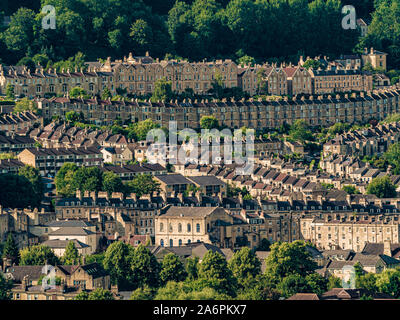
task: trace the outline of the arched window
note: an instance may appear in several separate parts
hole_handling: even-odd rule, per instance
[[[160,223],[160,232],[163,232],[164,227],[163,223]]]
[[[190,238],[189,240],[188,238],[188,244],[192,243],[191,242]]]
[[[191,225],[189,222],[187,225],[187,232],[191,232]]]
[[[173,247],[173,239],[170,239],[170,247]]]
[[[182,232],[182,225],[180,222],[178,225],[178,232]]]
[[[180,238],[179,240],[178,243],[179,241],[179,246],[182,246],[182,240]]]
[[[162,238],[160,241],[160,244],[163,248],[164,244],[164,240]]]
[[[196,232],[199,233],[200,231],[200,225],[198,222],[196,225]]]

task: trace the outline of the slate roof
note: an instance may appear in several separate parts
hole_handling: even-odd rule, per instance
[[[53,236],[56,235],[70,235],[83,236],[95,234],[95,233],[89,230],[83,229],[85,228],[75,227],[63,227],[61,228],[56,230],[49,233],[49,235]]]

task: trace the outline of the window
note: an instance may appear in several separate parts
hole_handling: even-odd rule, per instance
[[[191,232],[191,226],[188,222],[187,227],[187,232]]]
[[[178,225],[178,232],[182,232],[182,225],[180,222]]]
[[[162,222],[161,224],[160,222],[160,232],[163,232],[164,227]]]
[[[198,222],[196,225],[196,232],[199,233],[200,233],[200,225]]]
[[[164,246],[164,241],[162,238],[160,241],[160,244],[163,248]]]
[[[181,245],[182,247],[182,240],[180,238],[178,242],[180,247]]]
[[[173,239],[170,239],[169,243],[170,241],[170,247],[173,247]]]

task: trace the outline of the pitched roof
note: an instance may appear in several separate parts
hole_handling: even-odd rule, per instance
[[[95,233],[89,230],[79,227],[61,227],[61,228],[56,230],[49,233],[49,235],[53,236],[56,235],[70,235],[83,236],[95,234]]]
[[[178,218],[183,217],[204,217],[209,215],[215,211],[220,210],[224,210],[223,208],[215,207],[185,207],[172,206],[165,208],[165,213],[163,213],[158,217],[169,217],[173,218],[174,217]]]
[[[317,294],[313,293],[298,293],[288,298],[287,300],[320,300],[320,299]]]

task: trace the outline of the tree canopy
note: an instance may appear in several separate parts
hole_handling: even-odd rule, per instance
[[[20,265],[41,265],[48,264],[53,265],[59,264],[59,259],[54,253],[52,249],[47,246],[43,245],[36,245],[20,250]]]
[[[380,177],[374,178],[371,182],[367,187],[367,194],[373,194],[377,196],[379,198],[391,198],[396,196],[396,187],[388,176],[383,176],[385,177]]]

